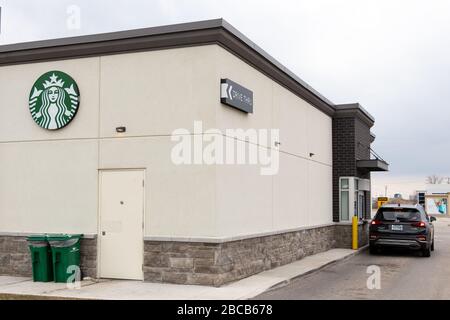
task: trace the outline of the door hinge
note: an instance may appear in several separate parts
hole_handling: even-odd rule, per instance
[[[143,179],[142,181],[142,185],[144,188],[145,184],[145,181]]]

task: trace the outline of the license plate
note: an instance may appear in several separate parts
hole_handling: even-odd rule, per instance
[[[391,228],[392,231],[403,231],[403,225],[392,225]]]

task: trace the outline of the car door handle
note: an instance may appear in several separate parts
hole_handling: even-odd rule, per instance
[[[106,234],[106,232],[104,231],[102,231],[102,235],[105,236]]]

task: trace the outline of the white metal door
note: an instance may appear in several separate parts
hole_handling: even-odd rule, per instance
[[[143,280],[143,222],[144,200],[144,170],[106,170],[100,172],[100,201],[99,238],[100,245],[99,260],[100,277],[106,278]]]

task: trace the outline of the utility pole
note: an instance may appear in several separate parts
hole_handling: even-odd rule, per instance
[[[389,186],[385,185],[385,197],[387,197],[387,191],[388,187]]]

